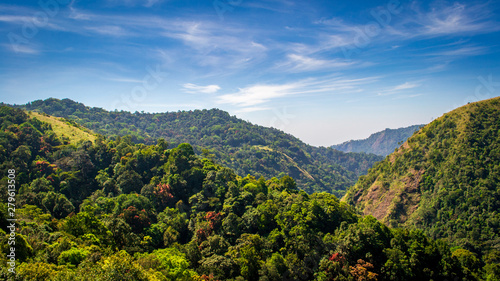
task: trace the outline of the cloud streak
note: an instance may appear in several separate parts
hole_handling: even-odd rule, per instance
[[[377,95],[380,96],[384,96],[393,95],[403,91],[409,90],[415,88],[420,87],[420,84],[413,82],[405,82],[405,83],[398,85],[395,86],[384,91],[378,93]]]
[[[192,93],[198,93],[211,94],[215,93],[221,89],[220,86],[216,85],[212,85],[202,86],[190,83],[185,83],[187,84],[183,84],[183,89],[185,92]]]
[[[148,8],[161,3],[165,1],[162,0],[108,0],[108,3],[112,5],[116,5],[118,6],[122,5],[130,7],[139,6],[143,6]]]
[[[278,65],[278,67],[286,70],[292,72],[300,72],[313,71],[325,69],[338,69],[345,68],[351,66],[356,63],[351,61],[347,61],[339,59],[333,59],[329,60],[319,59],[303,55],[295,54],[289,54],[286,61]]]
[[[221,104],[229,104],[241,108],[240,110],[252,111],[251,108],[258,108],[257,105],[262,105],[279,98],[283,98],[291,96],[306,95],[324,93],[337,94],[356,93],[362,91],[361,85],[373,83],[378,80],[378,77],[370,77],[355,79],[350,79],[339,77],[325,77],[321,78],[311,78],[292,83],[276,84],[259,84],[239,89],[237,92],[218,96],[217,102]],[[258,110],[262,110],[261,106]]]

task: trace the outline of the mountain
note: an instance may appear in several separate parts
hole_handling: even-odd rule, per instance
[[[320,281],[335,280],[498,280],[494,258],[485,262],[475,259],[471,252],[461,249],[453,250],[445,243],[431,239],[419,230],[391,229],[370,216],[362,218],[355,214],[353,208],[327,193],[308,194],[297,189],[294,179],[288,176],[258,179],[251,175],[240,177],[233,170],[196,155],[191,145],[184,143],[170,149],[162,138],[154,145],[134,144],[128,136],[113,139],[91,134],[85,129],[51,116],[32,114],[6,106],[0,106],[0,169],[6,189],[0,201],[0,280],[94,280],[98,281],[121,280],[197,280],[316,280]],[[68,132],[80,140],[69,139]]]
[[[66,118],[105,136],[112,137],[129,135],[134,143],[154,144],[160,138],[167,140],[170,146],[174,147],[181,143],[190,143],[197,153],[213,158],[216,162],[234,169],[240,177],[251,174],[257,177],[262,176],[266,178],[287,174],[296,179],[298,186],[309,193],[317,191],[326,191],[341,197],[345,192],[346,188],[353,185],[359,176],[365,173],[376,162],[383,158],[372,154],[358,153],[345,153],[330,148],[309,146],[296,138],[279,130],[255,125],[237,118],[219,109],[155,113],[133,113],[121,111],[110,112],[100,108],[92,108],[68,99],[48,99],[35,101],[18,107],[28,110]]]
[[[331,146],[331,148],[346,152],[359,152],[372,153],[377,155],[386,156],[393,152],[416,131],[425,125],[414,125],[409,127],[394,129],[390,129],[388,128],[380,132],[375,133],[371,135],[366,139],[358,140],[352,140],[336,145]]]
[[[500,97],[469,104],[445,114],[422,128],[406,141],[400,148],[370,169],[367,175],[361,177],[354,187],[349,190],[343,200],[354,206],[364,215],[371,215],[391,226],[413,226],[423,230],[432,237],[445,239],[451,244],[471,251],[481,256],[500,250],[500,102]]]

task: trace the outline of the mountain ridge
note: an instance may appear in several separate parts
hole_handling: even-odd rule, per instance
[[[241,176],[250,174],[267,178],[275,177],[275,172],[287,174],[295,178],[299,187],[310,193],[317,191],[327,191],[341,197],[347,188],[355,183],[359,175],[364,174],[373,163],[383,158],[372,154],[358,153],[345,153],[330,148],[310,146],[291,135],[276,129],[255,125],[230,115],[226,112],[218,109],[170,112],[162,113],[146,113],[118,111],[107,111],[101,108],[90,107],[68,99],[47,99],[14,106],[26,110],[37,111],[71,120],[90,129],[99,134],[111,137],[130,135],[135,143],[154,144],[158,138],[164,138],[173,146],[183,143],[190,143],[198,154],[210,155],[220,163],[233,169]],[[271,150],[262,150],[255,146],[268,146]],[[289,161],[289,157],[294,161]]]
[[[382,156],[386,156],[393,152],[403,142],[421,127],[425,125],[413,125],[411,126],[394,129],[385,128],[385,130],[371,134],[367,139],[351,140],[335,145],[329,147],[345,152],[360,152],[371,153]]]
[[[446,239],[451,244],[483,255],[500,248],[500,216],[498,212],[500,205],[500,97],[469,104],[445,114],[419,130],[394,152],[370,169],[367,175],[361,176],[356,185],[349,189],[342,200],[356,207],[358,211],[365,215],[372,215],[389,225],[394,227],[403,226],[420,228],[432,237]]]

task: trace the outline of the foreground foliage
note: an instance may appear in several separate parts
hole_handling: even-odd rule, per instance
[[[349,206],[328,193],[315,193],[311,195],[299,190],[291,176],[267,179],[250,176],[240,177],[232,170],[213,163],[210,159],[197,157],[189,144],[181,144],[172,149],[164,139],[159,139],[155,145],[134,144],[128,136],[110,140],[100,136],[93,143],[85,141],[75,145],[60,139],[51,129],[49,124],[28,118],[23,111],[1,106],[0,154],[2,175],[7,175],[6,169],[16,169],[19,191],[16,199],[18,224],[16,245],[17,275],[9,275],[6,270],[7,234],[2,231],[0,245],[3,254],[0,258],[2,279],[23,280],[481,280],[498,278],[497,255],[481,260],[465,249],[451,250],[445,242],[432,240],[420,230],[390,229],[371,216],[359,218]],[[2,230],[7,225],[6,199],[2,193],[0,208]]]

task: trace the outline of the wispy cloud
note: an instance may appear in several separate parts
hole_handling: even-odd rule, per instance
[[[3,22],[17,24],[22,24],[26,22],[28,22],[33,18],[28,16],[14,15],[0,15],[0,22]]]
[[[443,71],[447,69],[451,61],[444,61],[446,62],[439,63],[432,66],[426,69],[426,72],[439,72]]]
[[[399,92],[415,88],[419,87],[420,85],[419,83],[411,82],[405,82],[405,83],[398,85],[395,86],[384,91],[380,92],[376,95],[381,96],[393,95],[399,93]]]
[[[183,84],[183,89],[185,92],[192,93],[198,93],[211,94],[215,93],[221,89],[220,86],[216,85],[212,85],[202,86],[190,83],[185,83],[187,84]]]
[[[31,44],[7,44],[3,44],[4,47],[16,53],[33,55],[41,53],[40,52],[40,50],[36,47]]]
[[[68,16],[70,18],[76,20],[90,20],[94,18],[94,16],[90,13],[84,12],[80,10],[73,7],[73,4],[69,5],[70,13]]]
[[[367,20],[366,23],[353,23],[340,18],[323,19],[314,22],[318,27],[316,43],[312,44],[294,44],[292,49],[298,53],[310,55],[322,52],[334,50],[340,51],[344,48],[362,48],[366,45],[375,46],[379,44],[392,44],[392,50],[401,48],[400,42],[421,40],[436,37],[452,37],[481,34],[496,32],[500,30],[500,24],[493,20],[488,4],[469,4],[455,3],[450,5],[442,4],[432,4],[430,9],[425,10],[415,1],[410,4],[406,4],[401,14],[392,16],[387,25],[379,25],[375,22]],[[371,34],[368,30],[371,24],[375,24],[379,28],[378,32]],[[460,52],[480,53],[479,47],[474,49],[464,49]]]
[[[450,50],[446,50],[440,51],[434,53],[430,53],[427,55],[434,56],[474,56],[481,55],[487,52],[488,48],[487,48],[483,46],[465,46],[463,47],[455,48]]]
[[[232,27],[222,26],[218,23],[207,21],[176,21],[171,23],[162,34],[167,37],[179,40],[196,52],[195,54],[191,53],[190,56],[194,55],[197,62],[201,65],[215,65],[226,68],[237,67],[247,64],[257,59],[265,57],[267,47],[251,38],[251,31]]]
[[[419,97],[424,95],[422,94],[412,94],[410,95],[401,95],[393,97],[393,100],[406,99]]]
[[[409,89],[415,88],[421,85],[414,83],[406,82],[404,83],[396,86],[390,91],[397,91]]]
[[[165,17],[136,14],[132,17],[117,13],[93,12],[77,7],[74,1],[66,11],[61,10],[59,16],[50,18],[45,29],[55,29],[90,37],[98,34],[116,39],[122,37],[126,40],[137,40],[137,38],[146,38],[150,40],[158,40],[162,37],[178,41],[173,43],[165,44],[160,43],[157,49],[164,49],[177,55],[176,59],[188,61],[190,65],[205,66],[220,70],[241,69],[249,65],[262,61],[266,56],[268,49],[266,45],[255,38],[258,32],[245,26],[239,28],[235,26],[231,27],[217,21],[187,16],[183,17]],[[9,9],[8,14],[0,15],[0,22],[15,24],[20,24],[31,21],[36,10],[25,10],[21,13],[17,13],[15,9]],[[152,0],[140,0],[119,1],[108,1],[109,5],[148,6],[159,4],[164,1]],[[150,41],[135,41],[135,46],[147,45]],[[185,46],[191,49],[188,55]],[[123,48],[118,51],[123,53]]]
[[[295,94],[297,94],[297,89],[301,87],[301,83],[290,83],[292,84],[274,85],[257,85],[244,88],[240,89],[237,93],[223,95],[219,96],[219,103],[226,103],[235,105],[241,107],[247,107],[265,103],[271,100],[279,97],[283,97]]]
[[[238,92],[219,96],[217,102],[223,104],[230,104],[242,108],[250,108],[267,103],[274,99],[297,95],[303,95],[325,93],[336,94],[355,93],[363,90],[359,87],[364,84],[368,84],[377,81],[379,77],[370,77],[355,79],[348,79],[340,77],[324,77],[322,78],[311,78],[292,83],[266,85],[264,84],[259,84],[239,89]]]
[[[119,37],[124,36],[131,35],[133,34],[119,26],[113,25],[105,25],[101,26],[86,26],[85,29],[98,34],[109,36],[115,36]]]
[[[164,2],[163,0],[108,0],[108,3],[112,5],[122,5],[130,7],[137,6],[151,7],[157,4]]]
[[[132,78],[118,77],[120,78],[107,78],[106,80],[118,82],[129,83],[143,83],[144,81],[145,80],[141,80]]]
[[[422,11],[420,7],[414,3],[411,6],[411,11],[406,13],[407,15],[401,20],[395,23],[390,30],[393,35],[397,35],[407,39],[418,37],[456,36],[468,34],[490,33],[500,30],[499,24],[491,19],[491,12],[489,12],[488,4],[464,4],[456,2],[453,5],[446,5],[442,4],[439,6],[435,5],[428,11]]]
[[[307,56],[296,54],[289,54],[287,57],[287,61],[278,65],[279,68],[282,68],[292,72],[296,72],[311,71],[323,69],[335,69],[344,68],[352,65],[355,63],[339,59],[334,59],[328,60],[318,59]]]
[[[41,22],[44,24],[33,24],[35,23],[39,23],[40,19],[36,17],[36,10],[31,11],[25,11],[25,14],[19,15],[21,14],[0,15],[0,22],[3,22],[11,24],[16,24],[22,26],[27,25],[25,26],[30,26],[35,25],[36,30],[41,29],[64,30],[66,29],[60,24],[60,21],[58,21],[53,18],[49,18],[46,22]]]
[[[422,33],[428,35],[436,35],[461,34],[475,32],[487,33],[492,31],[499,30],[498,25],[488,19],[490,15],[485,5],[468,5],[459,3],[455,3],[451,6],[440,8],[434,8],[429,13],[419,14],[418,13],[417,22],[423,26]]]

